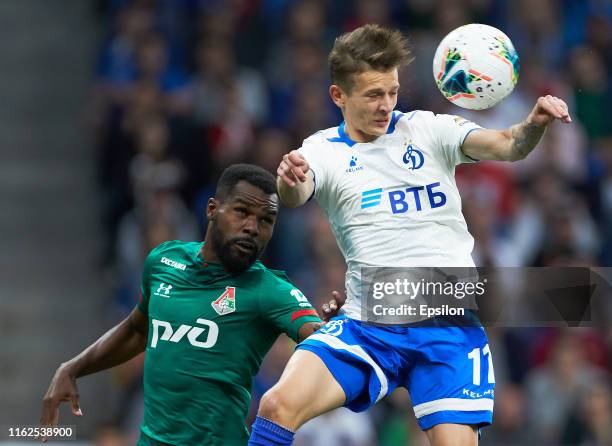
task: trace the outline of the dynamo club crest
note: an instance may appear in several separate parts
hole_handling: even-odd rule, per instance
[[[422,152],[414,145],[410,143],[406,146],[406,151],[403,156],[403,163],[407,165],[410,170],[414,170],[418,169],[422,167],[424,163],[424,156]]]
[[[326,323],[319,331],[322,333],[327,334],[333,336],[338,336],[342,333],[343,329],[342,323],[346,320],[342,319],[338,319],[336,320],[332,320]]]

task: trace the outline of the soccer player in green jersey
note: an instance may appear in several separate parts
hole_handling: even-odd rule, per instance
[[[319,328],[321,320],[302,292],[294,286],[283,272],[269,269],[257,260],[272,235],[279,207],[274,175],[256,166],[241,164],[226,168],[218,182],[215,197],[209,200],[207,208],[208,225],[204,242],[168,241],[153,249],[144,262],[141,300],[128,317],[75,357],[59,367],[44,398],[41,422],[44,426],[58,424],[60,402],[69,400],[74,415],[81,416],[76,379],[120,364],[146,350],[144,373],[144,416],[138,445],[190,445],[223,446],[246,445],[249,436],[244,422],[248,411],[253,377],[257,373],[263,358],[282,331],[298,343]],[[333,316],[341,302],[336,293],[333,300],[323,306],[323,311]]]

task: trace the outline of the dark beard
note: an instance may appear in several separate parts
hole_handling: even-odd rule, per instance
[[[211,237],[213,248],[224,268],[230,273],[236,275],[240,274],[245,271],[256,262],[261,252],[258,244],[253,240],[247,237],[238,237],[230,239],[224,242],[221,232],[215,223],[212,224]],[[233,244],[238,240],[248,240],[256,245],[256,249],[251,255],[236,253],[232,248]]]

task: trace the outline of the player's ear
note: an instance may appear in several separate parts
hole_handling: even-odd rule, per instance
[[[343,108],[345,105],[345,96],[346,96],[342,89],[338,85],[332,84],[329,88],[329,93],[332,100],[338,107]]]
[[[210,197],[207,204],[206,215],[208,220],[210,221],[214,221],[219,207],[219,203],[214,197]]]

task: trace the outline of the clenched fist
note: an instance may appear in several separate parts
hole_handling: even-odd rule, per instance
[[[277,170],[278,175],[288,186],[293,187],[297,184],[297,181],[304,182],[307,180],[307,173],[309,170],[309,164],[297,150],[294,150],[289,153],[284,155],[282,160]]]

